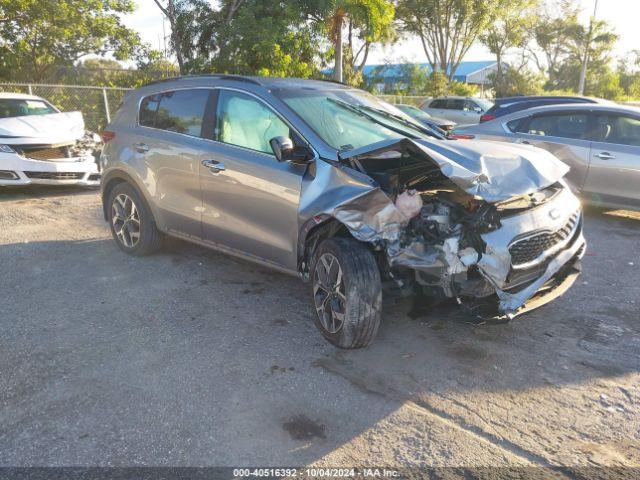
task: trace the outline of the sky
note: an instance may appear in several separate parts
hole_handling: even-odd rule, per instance
[[[619,36],[619,40],[614,51],[614,55],[620,57],[632,50],[640,48],[640,29],[637,24],[640,17],[640,0],[599,0],[597,18],[609,21]],[[153,0],[136,0],[137,8],[135,12],[123,18],[125,24],[139,32],[143,40],[151,44],[154,48],[162,49],[163,28],[162,15]],[[378,48],[370,53],[367,64],[411,62],[427,62],[419,40],[414,38],[404,40],[394,45],[384,48]],[[492,60],[493,56],[482,45],[474,45],[464,59],[468,61],[479,60]],[[579,0],[583,10],[581,19],[586,23],[593,11],[595,0]],[[169,24],[165,21],[165,33],[169,34]]]

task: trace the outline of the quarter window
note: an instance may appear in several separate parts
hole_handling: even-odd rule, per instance
[[[640,118],[611,114],[597,115],[593,138],[595,141],[615,144],[635,146],[640,146]]]
[[[205,109],[209,98],[210,90],[206,89],[193,89],[189,90],[179,90],[163,93],[157,111],[155,121],[155,127],[161,129],[193,136],[200,137],[201,133]]]
[[[522,127],[526,122],[527,118],[520,118],[511,121],[506,124],[508,129],[513,133],[520,132],[527,133],[523,131]]]
[[[522,125],[526,129],[523,133],[527,133],[532,135],[547,136],[576,139],[585,139],[587,130],[588,114],[574,114],[569,113],[565,114],[547,115],[533,117],[527,125],[524,121]]]
[[[159,104],[160,94],[156,94],[144,98],[140,104],[139,119],[139,124],[143,126],[151,127],[155,127],[155,119],[157,108]]]
[[[286,123],[278,117],[274,111],[262,102],[249,95],[234,91],[221,90],[218,99],[216,117],[216,137],[218,141],[250,149],[269,154],[273,154],[270,144],[271,139],[278,136],[291,137],[290,130]]]

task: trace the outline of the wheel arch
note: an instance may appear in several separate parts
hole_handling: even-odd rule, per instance
[[[298,237],[298,248],[297,265],[299,273],[303,280],[308,280],[311,260],[316,249],[321,242],[329,238],[338,237],[345,237],[354,238],[347,227],[341,222],[335,218],[327,214],[321,214],[313,217],[305,222],[300,230]]]
[[[146,204],[150,211],[157,226],[161,229],[161,225],[158,224],[158,216],[144,189],[140,187],[138,183],[131,175],[124,171],[120,170],[113,170],[104,175],[102,181],[102,189],[101,193],[104,219],[107,221],[109,212],[107,202],[109,196],[114,187],[122,183],[126,183],[136,190],[140,197]]]

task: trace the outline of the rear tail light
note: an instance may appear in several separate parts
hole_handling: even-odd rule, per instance
[[[480,118],[480,123],[482,123],[487,122],[496,118],[496,116],[492,114],[482,114]]]
[[[106,143],[115,138],[116,137],[116,133],[115,132],[104,130],[106,131],[102,131],[100,135],[102,139],[103,142]]]
[[[450,134],[449,134],[448,138],[452,139],[463,140],[470,140],[475,138],[475,135],[467,134],[452,133]]]

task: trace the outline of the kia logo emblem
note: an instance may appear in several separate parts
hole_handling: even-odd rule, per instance
[[[551,219],[555,220],[559,218],[561,213],[560,213],[559,209],[555,208],[549,211],[549,215],[551,218]]]

